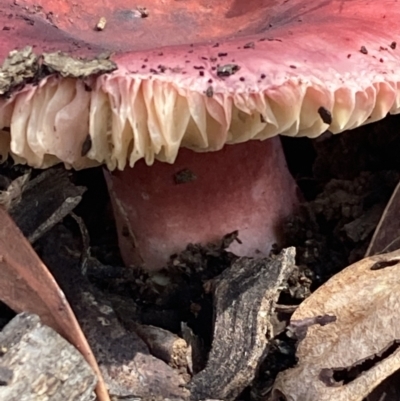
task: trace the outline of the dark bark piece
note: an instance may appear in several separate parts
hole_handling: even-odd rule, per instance
[[[214,288],[214,304],[215,316],[214,333],[212,347],[206,368],[194,377],[190,384],[191,400],[202,400],[206,398],[217,398],[227,401],[235,399],[245,387],[251,383],[269,340],[273,335],[270,319],[276,302],[284,284],[292,271],[295,263],[295,248],[287,248],[277,256],[262,259],[242,258],[237,260],[232,267],[224,271],[216,280]]]
[[[9,212],[19,228],[31,243],[33,243],[70,213],[78,204],[81,200],[82,196],[86,189],[72,184],[67,171],[58,167],[55,167],[45,171],[32,180],[25,184],[22,195],[19,201],[14,206],[12,203]]]
[[[151,355],[148,348],[141,338],[135,333],[127,330],[121,325],[111,305],[104,298],[104,294],[95,289],[88,280],[81,272],[79,257],[73,256],[65,248],[76,249],[70,233],[64,226],[59,225],[38,242],[43,260],[49,268],[66,295],[75,313],[85,335],[95,355],[104,379],[109,389],[109,395],[117,398],[136,397],[147,399],[160,398],[187,398],[188,392],[183,386],[187,383],[179,373],[164,362]]]
[[[88,401],[94,399],[94,391],[97,379],[94,373],[82,355],[68,342],[51,328],[42,324],[37,315],[22,313],[14,318],[3,330],[0,334],[0,344],[2,352],[0,359],[2,385],[0,387],[0,399],[10,401],[35,401],[39,399],[50,401]],[[9,375],[4,383],[4,374]]]

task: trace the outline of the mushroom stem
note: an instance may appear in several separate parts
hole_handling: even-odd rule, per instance
[[[205,153],[197,153],[187,149],[181,149],[174,165],[156,161],[153,166],[147,166],[142,159],[132,168],[127,168],[123,171],[105,172],[115,213],[122,257],[127,265],[138,265],[148,270],[156,270],[164,267],[172,254],[182,251],[188,243],[206,243],[220,239],[223,235],[238,230],[241,244],[235,242],[228,249],[240,256],[263,256],[269,253],[273,244],[280,242],[280,227],[283,219],[293,212],[298,204],[297,188],[294,180],[288,170],[279,137],[275,137],[265,141],[249,141],[245,143],[225,146],[221,151]]]

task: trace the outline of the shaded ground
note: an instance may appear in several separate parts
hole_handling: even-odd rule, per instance
[[[326,134],[319,139],[311,141],[306,139],[300,146],[293,139],[286,141],[289,165],[306,199],[300,213],[289,220],[286,226],[286,243],[297,247],[297,261],[300,266],[305,265],[314,272],[314,288],[324,282],[339,270],[363,257],[382,212],[399,180],[400,162],[398,156],[400,149],[400,136],[398,131],[399,117],[393,116],[374,124],[368,125],[341,135],[333,136]],[[301,156],[303,152],[307,154],[306,163]]]

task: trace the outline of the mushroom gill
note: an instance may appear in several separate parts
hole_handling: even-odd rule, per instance
[[[128,7],[123,0],[110,4],[65,1],[0,0],[0,57],[4,59],[11,51],[31,44],[40,58],[24,50],[23,69],[21,61],[10,63],[10,58],[0,71],[0,127],[4,132],[0,141],[1,153],[38,168],[61,162],[76,169],[104,163],[109,170],[122,170],[114,173],[106,173],[118,222],[121,249],[127,264],[139,260],[148,268],[161,268],[170,254],[185,246],[185,241],[206,242],[228,230],[238,229],[243,244],[233,249],[242,255],[268,252],[273,242],[279,240],[279,222],[293,210],[297,202],[296,187],[286,168],[277,134],[315,137],[327,130],[337,133],[384,118],[389,113],[397,113],[400,107],[398,39],[400,7],[395,0],[250,0],[244,3],[237,0],[146,1],[147,9]],[[118,68],[92,70],[78,61],[78,57],[94,58],[104,51],[112,52],[111,59]],[[101,18],[107,22],[103,30],[94,29]],[[103,65],[107,59],[98,57],[90,62]],[[17,79],[13,73],[16,62],[21,67]],[[184,182],[177,182],[177,175],[187,173]],[[56,52],[67,52],[70,58]]]

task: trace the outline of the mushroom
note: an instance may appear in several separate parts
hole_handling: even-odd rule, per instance
[[[171,2],[146,1],[146,7],[130,8],[121,0],[108,4],[54,0],[0,0],[1,9],[0,58],[6,58],[10,51],[32,44],[38,57],[27,48],[11,54],[0,72],[0,88],[3,98],[0,102],[1,154],[40,168],[62,161],[67,167],[82,168],[104,163],[109,170],[106,175],[116,216],[122,254],[127,264],[139,263],[149,270],[163,267],[171,253],[179,252],[188,242],[206,242],[237,229],[241,243],[234,244],[232,250],[241,255],[265,254],[279,238],[279,228],[284,218],[295,210],[298,200],[295,183],[287,169],[278,135],[316,137],[326,131],[337,133],[381,119],[400,110],[399,82],[400,70],[396,42],[399,38],[400,5],[394,0],[369,1],[365,0],[320,0],[308,1],[228,0]],[[113,52],[111,59],[97,56],[105,51]],[[96,28],[102,18],[108,22],[102,30]],[[80,56],[96,58],[90,61],[80,60]]]

